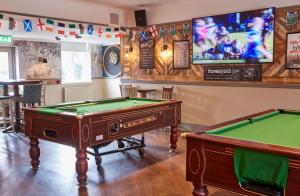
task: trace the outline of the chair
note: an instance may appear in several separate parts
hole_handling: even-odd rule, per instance
[[[24,107],[32,107],[36,105],[40,106],[42,101],[42,84],[31,84],[29,85],[24,85],[23,90],[23,95],[19,97],[11,97],[11,98],[14,102],[18,102],[23,105],[21,106]],[[23,125],[23,121],[24,117],[22,112],[20,113],[20,117],[19,119],[21,123],[19,124]],[[16,115],[14,111],[10,113],[12,114],[11,115],[15,122],[16,118]]]
[[[123,97],[137,97],[137,88],[132,86],[133,85],[119,85],[122,98]]]
[[[173,86],[169,88],[167,87],[163,87],[162,98],[163,99],[172,99],[173,90]]]
[[[0,96],[1,111],[0,120],[0,128],[3,132],[4,133],[8,132],[8,131],[12,130],[13,126],[13,119],[11,118],[12,116],[8,113],[13,111],[13,105],[9,96]]]

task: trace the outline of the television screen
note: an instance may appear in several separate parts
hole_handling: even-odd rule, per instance
[[[206,64],[237,63],[262,63],[273,62],[274,23],[274,8],[268,8],[259,10],[234,13],[207,17],[195,18],[192,20],[193,30],[193,64]]]

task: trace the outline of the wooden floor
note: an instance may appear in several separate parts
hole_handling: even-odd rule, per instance
[[[154,195],[179,196],[191,195],[192,187],[191,183],[185,181],[185,141],[179,137],[179,147],[177,153],[168,153],[168,135],[167,131],[159,130],[150,132],[145,134],[146,140],[145,157],[141,159],[136,151],[103,156],[102,169],[97,169],[93,157],[89,155],[88,186],[88,192],[80,194],[82,195],[125,196],[150,196]],[[39,169],[36,173],[31,170],[30,160],[28,153],[28,139],[22,135],[6,134],[0,133],[0,196],[64,196],[79,195],[76,184],[75,159],[75,152],[73,148],[44,141],[40,141],[41,155],[40,159],[41,165]],[[210,195],[217,196],[229,196],[234,194],[211,188],[209,188]],[[114,143],[105,148],[114,148]]]

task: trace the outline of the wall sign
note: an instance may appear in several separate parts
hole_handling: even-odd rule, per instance
[[[12,36],[6,35],[0,35],[0,44],[11,44],[12,42]]]
[[[261,81],[262,79],[262,66],[260,65],[234,66],[227,65],[229,66],[205,66],[204,69],[204,80],[221,81]]]
[[[151,39],[146,40],[148,41],[140,42],[139,47],[139,67],[143,69],[150,69],[154,68],[154,41],[155,40]]]
[[[181,68],[189,68],[189,41],[187,40],[183,40],[185,41],[174,41],[173,44],[173,67],[174,69]]]
[[[296,33],[291,33],[287,34],[287,41],[286,62],[286,68],[300,68],[300,32]]]

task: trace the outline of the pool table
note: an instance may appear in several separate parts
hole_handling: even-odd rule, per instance
[[[187,135],[186,172],[186,180],[193,183],[194,188],[192,193],[196,196],[201,196],[208,195],[207,185],[246,195],[284,195],[289,196],[300,195],[300,111],[286,110],[276,110],[272,109],[218,124],[209,126],[200,132]],[[262,174],[276,166],[272,158],[286,160],[286,173],[284,177],[286,181],[285,185],[278,189],[277,184],[266,184],[265,181],[255,180],[262,176],[268,178],[268,175]],[[250,183],[248,184],[240,181],[239,174],[243,170],[242,175],[249,175]],[[251,159],[247,159],[249,154],[240,161],[239,157],[239,151],[244,151],[248,153],[253,153]],[[257,167],[250,174],[245,172],[246,168]],[[276,181],[281,171],[271,171],[276,173]],[[256,178],[250,178],[252,174]],[[274,179],[265,179],[268,181]]]
[[[87,148],[106,143],[155,129],[171,126],[170,133],[170,149],[175,151],[177,146],[177,125],[181,119],[181,101],[171,100],[161,100],[141,98],[115,98],[96,101],[89,101],[73,103],[66,103],[52,106],[29,108],[24,108],[25,128],[25,135],[30,138],[30,147],[29,152],[31,159],[32,169],[37,170],[39,166],[39,160],[40,152],[38,139],[41,139],[70,146],[76,148],[76,167],[79,190],[86,190],[88,162],[87,164]]]

